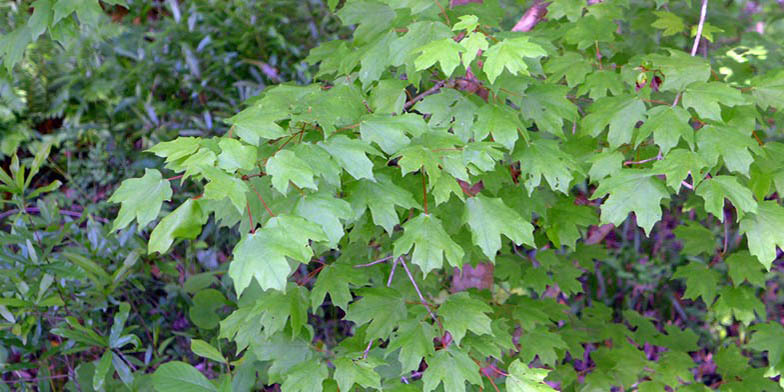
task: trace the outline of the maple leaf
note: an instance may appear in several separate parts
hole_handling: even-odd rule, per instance
[[[285,195],[288,191],[290,181],[300,188],[309,188],[314,190],[318,189],[313,179],[314,173],[311,167],[304,160],[300,159],[294,151],[285,149],[279,151],[268,160],[266,166],[266,170],[271,177],[273,187],[280,192]]]
[[[581,236],[580,229],[599,223],[593,208],[574,204],[569,198],[563,198],[546,210],[546,232],[547,236],[558,249],[563,245],[574,249],[577,241]]]
[[[308,262],[313,255],[308,241],[326,241],[327,239],[321,227],[300,217],[287,215],[279,215],[270,219],[264,227],[250,234],[246,234],[235,247],[233,253],[234,259],[229,267],[229,276],[233,279],[236,291],[239,295],[250,285],[251,279],[255,278],[263,290],[272,289],[285,291],[288,276],[291,272],[291,266],[286,258],[288,257],[301,262]]]
[[[731,87],[724,83],[714,82],[696,82],[687,86],[683,96],[682,103],[684,107],[695,109],[699,116],[703,118],[717,121],[721,121],[721,111],[719,103],[728,106],[742,105],[746,104],[746,100],[741,94],[739,90]]]
[[[543,176],[552,189],[568,194],[574,172],[582,174],[581,169],[570,155],[564,152],[557,141],[546,139],[538,139],[529,144],[522,146],[513,153],[513,159],[520,160],[521,172],[527,177],[524,184],[530,196],[540,184]]]
[[[684,225],[679,226],[672,231],[677,239],[683,242],[683,251],[685,255],[695,256],[704,253],[710,256],[714,253],[717,247],[715,235],[711,231],[700,224],[695,222],[689,222]]]
[[[765,306],[756,296],[754,290],[748,287],[723,287],[719,292],[719,297],[713,307],[719,318],[733,316],[736,320],[741,321],[744,325],[748,325],[758,317],[766,317],[766,311]]]
[[[364,388],[373,388],[379,390],[381,389],[381,382],[380,375],[373,370],[381,364],[375,361],[366,359],[360,360],[354,360],[346,358],[338,358],[334,361],[335,369],[334,377],[341,391],[350,391],[354,384],[357,384]]]
[[[686,279],[686,290],[684,294],[684,298],[696,300],[701,296],[706,305],[710,306],[713,302],[715,298],[719,280],[719,274],[714,270],[698,262],[693,261],[686,265],[678,267],[672,277],[675,279]]]
[[[446,38],[438,40],[432,41],[416,50],[421,53],[414,62],[416,70],[420,71],[429,68],[438,62],[446,77],[451,76],[457,66],[460,65],[460,54],[466,52],[466,48],[461,45],[450,38]]]
[[[677,146],[679,139],[683,138],[692,150],[694,149],[694,131],[689,123],[690,117],[689,113],[683,108],[664,105],[651,108],[647,113],[647,119],[639,129],[634,146],[636,147],[653,133],[655,142],[661,149],[661,154],[667,154],[673,147]]]
[[[404,234],[394,242],[394,257],[398,257],[407,252],[414,246],[412,262],[421,268],[425,276],[432,270],[442,268],[444,255],[451,266],[462,267],[464,251],[450,236],[444,229],[440,220],[431,215],[423,213],[403,225]]]
[[[350,305],[345,317],[346,320],[354,322],[358,327],[369,323],[366,332],[366,338],[372,341],[379,339],[386,339],[397,326],[399,322],[406,319],[407,315],[407,309],[403,298],[396,290],[388,288],[368,288],[357,291],[357,295],[363,297]]]
[[[257,149],[251,145],[246,145],[236,139],[221,138],[218,143],[222,153],[217,155],[218,163],[218,167],[231,173],[235,172],[237,169],[250,170],[254,168],[257,156]]]
[[[677,148],[672,150],[660,160],[654,163],[653,170],[656,174],[665,174],[667,186],[676,191],[680,190],[688,176],[691,175],[692,179],[692,187],[696,187],[700,185],[703,178],[702,172],[709,165],[698,153],[681,148]]]
[[[569,51],[557,56],[550,58],[544,66],[544,70],[549,75],[547,81],[556,83],[565,78],[569,89],[578,85],[582,85],[588,75],[595,69],[581,54]],[[552,85],[545,85],[548,87],[562,88],[564,86]]]
[[[643,120],[645,115],[646,109],[644,103],[637,97],[629,95],[620,95],[622,96],[607,97],[601,98],[592,103],[589,109],[589,114],[583,118],[582,125],[588,134],[595,137],[599,136],[609,124],[609,131],[607,136],[607,140],[611,149],[614,149],[623,144],[631,142],[634,129],[637,122]]]
[[[245,182],[240,179],[214,167],[204,166],[201,170],[209,182],[204,188],[204,199],[209,200],[221,200],[227,197],[239,213],[242,214],[247,202],[246,195],[249,189]]]
[[[151,233],[148,245],[148,255],[157,252],[163,254],[167,251],[176,238],[194,239],[201,233],[202,227],[207,221],[208,215],[204,213],[198,200],[188,199],[162,219]]]
[[[435,354],[435,349],[433,345],[433,340],[437,335],[435,330],[432,325],[418,320],[408,320],[401,323],[399,327],[393,334],[387,347],[390,352],[399,349],[398,361],[400,361],[403,373],[416,370],[420,365],[422,358]]]
[[[353,298],[351,294],[350,285],[361,285],[368,279],[355,269],[345,264],[339,263],[334,263],[325,266],[319,274],[310,294],[312,309],[317,309],[324,301],[326,294],[329,293],[332,304],[344,310],[348,310],[348,304]]]
[[[649,170],[633,169],[623,169],[617,174],[601,181],[593,195],[592,200],[610,194],[609,198],[601,205],[601,223],[611,223],[618,226],[625,220],[630,212],[634,212],[636,216],[638,225],[649,234],[654,224],[661,219],[661,200],[670,197],[663,184]]]
[[[475,140],[479,141],[484,140],[491,133],[494,141],[499,143],[510,150],[513,149],[514,145],[518,138],[518,129],[521,132],[526,132],[524,127],[517,113],[504,106],[489,104],[484,106],[477,111],[478,120],[474,127]]]
[[[515,75],[521,74],[528,75],[528,66],[524,59],[527,58],[535,58],[547,56],[547,52],[539,45],[529,41],[528,37],[519,37],[515,38],[508,38],[494,44],[484,53],[486,59],[483,66],[483,69],[487,75],[490,82],[494,83],[497,77],[502,73],[505,67],[511,73]]]
[[[298,201],[294,209],[296,214],[312,222],[319,224],[322,228],[328,239],[328,245],[334,248],[345,234],[341,220],[347,220],[353,217],[353,212],[349,203],[344,200],[325,193],[320,193],[304,196]]]
[[[774,322],[766,322],[768,323],[754,325],[751,329],[753,333],[747,347],[760,351],[768,351],[768,365],[772,368],[778,368],[784,359],[784,328],[780,323]]]
[[[749,167],[754,159],[748,150],[756,151],[757,145],[753,138],[751,138],[750,133],[733,127],[723,126],[713,126],[709,125],[701,129],[697,136],[698,153],[711,165],[717,165],[719,156],[723,159],[725,166],[731,171],[741,173],[747,176],[749,175]]]
[[[784,69],[756,77],[751,81],[752,88],[751,92],[756,102],[761,108],[767,110],[770,106],[780,110],[784,109]]]
[[[393,116],[371,115],[364,118],[360,124],[360,134],[362,139],[375,143],[380,147],[382,151],[388,154],[394,154],[409,144],[411,140],[406,134],[415,136],[419,136],[427,126],[421,116],[409,113],[397,116]]]
[[[544,328],[538,328],[530,331],[526,331],[519,339],[520,353],[520,359],[526,363],[532,362],[536,356],[543,364],[553,366],[558,358],[555,350],[567,350],[567,345],[558,333],[551,332]]]
[[[357,218],[363,214],[366,209],[370,209],[374,223],[384,228],[387,232],[391,234],[395,225],[399,223],[399,218],[395,210],[396,205],[406,209],[410,208],[419,207],[411,194],[406,190],[394,184],[389,177],[382,175],[376,175],[376,182],[363,180],[347,185],[348,200],[352,205],[354,211]]]
[[[506,381],[507,390],[511,392],[554,392],[557,391],[544,382],[550,371],[546,369],[536,368],[532,368],[516,359],[510,365],[507,371],[508,375]]]
[[[577,108],[577,106],[567,99],[568,88],[566,86],[554,85],[535,85],[528,88],[522,98],[521,105],[521,111],[525,117],[533,119],[539,129],[546,131],[556,136],[563,138],[563,125],[565,121],[574,122],[579,118]]]
[[[169,181],[163,178],[158,170],[147,168],[142,178],[125,180],[107,201],[114,203],[121,203],[120,209],[112,227],[112,232],[121,229],[129,225],[134,218],[137,220],[140,229],[157,217],[160,211],[163,201],[171,199],[172,191]]]
[[[533,226],[522,218],[517,212],[506,205],[501,198],[491,198],[480,195],[465,200],[464,221],[468,224],[471,231],[474,244],[478,245],[490,260],[494,260],[497,252],[501,247],[501,234],[505,235],[519,245],[524,243],[534,247]]]
[[[733,282],[736,287],[747,281],[755,286],[764,287],[766,280],[763,270],[764,265],[761,264],[757,258],[753,256],[747,251],[742,250],[736,252],[731,255],[724,261],[728,268],[728,273]]]
[[[294,392],[321,392],[323,388],[322,384],[329,374],[326,364],[320,361],[304,361],[293,367],[286,372],[286,376],[281,386],[282,390]]]
[[[758,258],[758,259],[768,271],[777,255],[776,246],[784,248],[784,216],[784,207],[782,207],[775,201],[764,201],[758,204],[757,212],[743,218],[740,223],[740,232],[746,235],[750,253]]]
[[[685,28],[685,26],[682,18],[670,12],[666,11],[654,11],[654,14],[659,18],[650,25],[657,28],[663,29],[662,36],[667,36],[676,34],[682,32]]]
[[[347,172],[356,179],[374,179],[372,168],[373,164],[367,156],[369,154],[380,156],[383,155],[367,143],[359,139],[351,139],[344,135],[337,135],[332,137],[325,142],[320,142],[319,146],[326,150],[338,163]]]
[[[451,346],[449,348],[437,351],[431,356],[427,358],[428,367],[423,374],[422,380],[424,384],[423,391],[429,392],[435,389],[439,384],[443,383],[444,391],[457,392],[465,392],[465,386],[466,380],[472,384],[482,386],[482,380],[479,371],[479,367],[465,352],[453,349]]]
[[[689,54],[679,50],[667,49],[670,55],[666,56],[659,54],[651,54],[644,58],[649,61],[663,73],[665,77],[661,89],[663,91],[682,91],[686,86],[696,82],[704,82],[708,80],[711,74],[710,64],[703,58],[696,56],[690,56]]]
[[[493,309],[484,302],[473,298],[466,292],[461,292],[449,296],[446,300],[438,309],[438,313],[443,319],[444,328],[450,332],[456,344],[460,344],[467,331],[471,331],[478,335],[488,334],[492,334],[491,325],[491,319],[484,313],[491,313]]]
[[[737,178],[733,176],[719,175],[705,181],[696,189],[696,194],[702,197],[705,201],[705,210],[721,220],[719,221],[724,221],[724,216],[723,209],[725,202],[725,198],[731,201],[737,212],[738,221],[742,218],[745,213],[754,213],[758,211],[758,205],[749,189],[738,183]]]

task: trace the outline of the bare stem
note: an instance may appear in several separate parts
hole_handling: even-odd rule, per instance
[[[387,261],[393,258],[393,256],[388,256],[381,259],[376,260],[372,262],[364,264],[355,265],[354,268],[360,268],[367,267],[382,263]]]
[[[402,256],[397,259],[399,260],[405,270],[407,275],[415,290],[421,302],[428,312],[433,319],[438,323],[440,328],[443,330],[443,326],[440,321],[433,312],[426,300],[424,298],[418,286],[405,261]]]
[[[393,279],[396,268],[398,264],[398,260],[396,259],[393,263],[393,265],[388,278],[387,287],[390,287]]]
[[[442,80],[437,82],[434,86],[427,90],[414,97],[413,99],[409,101],[404,104],[404,110],[407,110],[417,102],[427,96],[434,94],[440,90],[447,82]]]
[[[691,56],[695,56],[698,49],[701,38],[705,20],[707,12],[707,8],[708,0],[702,0],[700,16],[699,22],[698,22],[696,34],[690,54]],[[676,96],[671,107],[675,107],[678,103],[681,97],[681,91]]]

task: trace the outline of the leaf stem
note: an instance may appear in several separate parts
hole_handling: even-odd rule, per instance
[[[422,179],[423,197],[424,212],[427,216],[428,212],[427,196],[426,179],[426,173],[424,168],[423,167],[421,171],[422,175]]]
[[[255,228],[253,220],[252,212],[251,211],[249,202],[246,202],[246,205],[249,216],[250,230],[251,234],[255,234]]]
[[[708,0],[702,0],[699,23],[698,21],[696,34],[690,54],[692,57],[695,56],[701,39],[703,29],[707,11]],[[676,106],[681,98],[682,92],[679,92],[676,96],[673,102],[672,107]]]
[[[272,217],[276,216],[271,210],[263,198],[252,183],[250,183],[251,187],[251,188],[257,196],[259,200],[260,200],[268,214]]]
[[[441,330],[443,331],[443,326],[441,322],[433,312],[431,308],[423,296],[414,278],[406,264],[402,255],[398,259],[402,265],[419,298],[421,303],[426,309],[430,315],[438,324]]]
[[[395,256],[388,256],[381,259],[376,260],[372,262],[364,264],[355,265],[354,268],[362,268],[371,266],[385,262],[393,258]]]

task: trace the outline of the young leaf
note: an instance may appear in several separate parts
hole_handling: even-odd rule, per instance
[[[468,224],[472,234],[473,243],[479,246],[487,257],[494,261],[497,252],[501,247],[501,234],[505,235],[518,245],[525,244],[534,247],[533,226],[525,220],[514,210],[507,206],[501,198],[489,198],[480,194],[465,201],[464,221]]]
[[[413,246],[414,250],[411,260],[422,269],[425,276],[432,270],[442,268],[444,256],[452,267],[462,267],[464,251],[450,236],[444,229],[440,220],[431,215],[423,213],[403,225],[404,234],[394,242],[394,257],[398,257],[410,251]]]
[[[157,217],[163,202],[171,199],[172,191],[169,181],[162,178],[160,171],[153,169],[145,169],[145,175],[140,178],[125,180],[109,199],[108,202],[121,203],[120,209],[112,227],[112,231],[122,229],[129,225],[133,219],[137,219],[140,229]]]
[[[246,194],[249,190],[248,186],[240,179],[214,167],[204,166],[202,169],[205,176],[210,182],[204,188],[204,200],[221,200],[227,197],[241,215],[246,206]]]
[[[446,77],[450,77],[456,68],[460,63],[460,54],[467,52],[464,47],[450,38],[446,38],[438,40],[432,41],[418,49],[417,52],[422,52],[416,59],[414,63],[417,71],[421,71],[429,68],[438,62],[442,70]]]
[[[510,392],[554,392],[557,391],[544,382],[544,380],[550,371],[546,369],[536,368],[532,368],[517,359],[510,364],[508,370],[508,374],[506,381],[507,390]]]
[[[273,187],[280,192],[285,195],[288,191],[290,181],[300,188],[309,188],[314,190],[318,189],[313,179],[314,173],[311,167],[303,160],[298,157],[296,153],[290,150],[285,149],[279,151],[267,161],[266,170],[271,177]]]
[[[165,254],[176,238],[194,239],[201,233],[202,227],[206,222],[208,217],[201,208],[201,204],[198,200],[188,199],[168,215],[162,219],[151,233],[148,245],[148,255],[157,252]]]
[[[291,272],[291,267],[286,257],[305,263],[309,261],[313,254],[308,241],[327,241],[321,227],[300,217],[279,215],[270,219],[264,227],[251,234],[246,234],[236,246],[233,253],[234,259],[229,267],[229,276],[233,279],[236,291],[239,295],[250,285],[251,279],[255,278],[263,290],[274,289],[281,291],[285,290],[288,276]]]
[[[547,56],[547,52],[539,45],[529,41],[528,37],[520,37],[516,38],[508,38],[496,43],[487,50],[484,54],[486,59],[483,68],[490,82],[494,83],[505,67],[511,73],[515,75],[521,74],[528,75],[528,66],[524,59],[527,58],[536,58]]]

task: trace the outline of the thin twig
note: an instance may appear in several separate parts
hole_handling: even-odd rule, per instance
[[[695,57],[701,39],[702,33],[707,12],[707,8],[708,0],[702,0],[700,15],[700,19],[698,24],[695,38],[690,55]],[[673,102],[672,107],[675,107],[678,103],[682,94],[680,91]]]
[[[684,181],[681,182],[681,185],[691,190],[695,189],[694,188],[693,186],[684,180]]]
[[[409,101],[404,104],[404,110],[407,110],[417,102],[425,97],[433,94],[439,91],[446,83],[446,81],[442,80],[437,82],[434,86],[427,90],[414,97],[413,99]]]
[[[363,359],[367,359],[367,357],[372,346],[373,342],[373,340],[371,340],[368,344],[366,348],[363,353]]]
[[[381,259],[376,260],[372,262],[364,264],[355,265],[354,268],[360,268],[367,267],[382,263],[387,261],[393,258],[395,256],[388,256]]]
[[[655,156],[657,157],[654,157],[638,161],[628,161],[624,162],[624,165],[633,165],[642,164],[654,161],[661,160],[661,157],[659,156]]]
[[[436,4],[440,9],[441,13],[445,20],[447,24],[451,26],[451,23],[449,18],[444,7],[442,6],[438,0],[434,0]]]
[[[393,265],[388,278],[387,287],[390,287],[393,279],[397,264],[398,264],[398,260],[396,259],[393,263]]]
[[[443,330],[443,326],[440,320],[436,316],[423,296],[414,278],[406,264],[404,259],[401,255],[398,259],[402,265],[414,288],[421,302],[428,312],[433,319],[438,323],[439,327]]]

